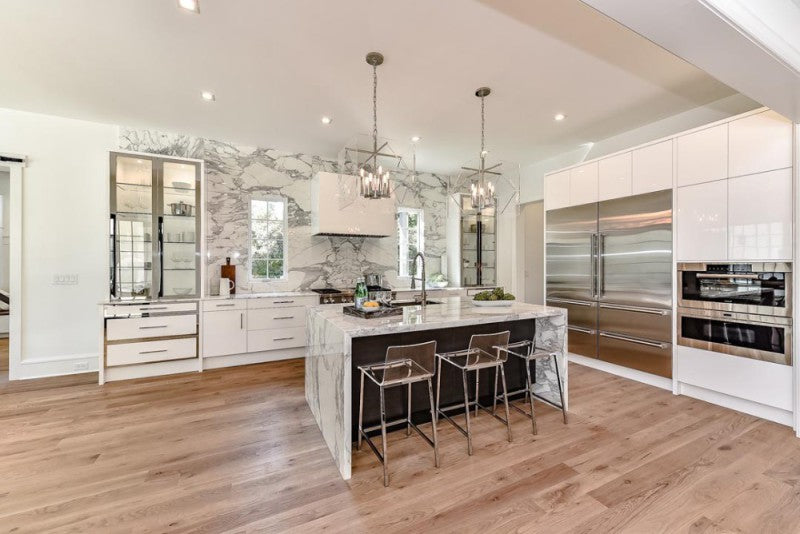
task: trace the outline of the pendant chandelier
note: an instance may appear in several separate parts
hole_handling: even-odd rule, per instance
[[[359,170],[361,195],[366,198],[373,199],[387,198],[391,196],[390,174],[378,162],[378,156],[396,157],[392,154],[380,152],[389,142],[384,143],[378,148],[377,111],[377,67],[384,62],[384,56],[377,52],[370,52],[366,57],[366,62],[373,67],[373,123],[371,151],[358,150],[369,155],[361,165]]]
[[[471,204],[473,209],[480,211],[484,209],[494,207],[496,198],[495,191],[495,186],[491,180],[492,175],[498,177],[503,175],[497,171],[502,164],[498,163],[490,167],[486,168],[486,158],[488,154],[485,148],[485,99],[491,92],[490,87],[482,87],[476,90],[475,95],[480,98],[481,104],[481,144],[479,162],[478,168],[468,167],[462,167],[462,170],[467,171],[472,173],[466,177],[471,180],[470,187]]]

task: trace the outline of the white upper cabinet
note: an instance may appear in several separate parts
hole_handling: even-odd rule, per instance
[[[569,205],[579,205],[598,201],[598,161],[573,168],[569,172]]]
[[[564,171],[545,176],[545,205],[547,210],[562,208],[570,205],[570,180],[569,171]]]
[[[730,122],[729,129],[730,144],[729,163],[729,173],[730,177],[753,174],[766,171],[790,167],[792,163],[792,123],[772,110],[763,112]]]
[[[728,223],[728,180],[723,180],[684,187],[677,189],[677,196],[675,221],[677,228],[677,261],[724,261],[728,259],[727,227]]]
[[[672,139],[634,150],[632,154],[632,194],[635,195],[667,189],[671,189],[673,185],[673,142]]]
[[[728,235],[730,255],[731,260],[785,260],[792,261],[792,171],[790,168],[735,178],[728,181],[729,211]]]
[[[631,152],[625,153],[600,160],[598,166],[598,197],[600,201],[630,196],[632,193],[632,184],[631,179],[632,173]]]
[[[677,142],[677,185],[682,186],[695,184],[728,178],[728,124],[726,123],[678,137]]]

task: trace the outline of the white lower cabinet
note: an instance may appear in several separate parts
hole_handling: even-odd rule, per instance
[[[202,328],[203,334],[203,357],[221,356],[245,353],[247,349],[246,310],[204,311]]]
[[[197,358],[197,341],[195,337],[190,338],[172,339],[108,345],[106,352],[106,365],[110,367],[155,362],[192,358]]]
[[[728,225],[729,255],[731,260],[752,260],[756,261],[777,260],[792,260],[793,199],[792,192],[792,168],[733,178],[728,181]]]
[[[728,180],[711,182],[678,188],[675,219],[677,230],[677,242],[676,261],[724,261],[728,259]]]
[[[299,327],[249,331],[248,334],[248,352],[253,352],[266,351],[290,348],[301,347],[306,346],[306,329],[304,325]]]

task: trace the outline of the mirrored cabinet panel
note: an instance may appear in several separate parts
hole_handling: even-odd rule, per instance
[[[151,156],[111,153],[111,168],[109,236],[110,254],[110,294],[113,299],[146,299],[164,297],[199,297],[200,255],[200,219],[199,215],[201,170],[200,163]]]
[[[496,281],[496,220],[494,208],[485,208],[481,211],[472,208],[471,198],[465,194],[462,198],[461,223],[461,251],[462,265],[461,269],[462,285],[467,286],[494,285]]]

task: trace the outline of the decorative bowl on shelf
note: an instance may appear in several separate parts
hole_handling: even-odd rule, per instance
[[[192,288],[179,288],[177,287],[172,289],[176,295],[184,296],[188,295],[192,293]]]
[[[177,189],[191,189],[192,185],[190,183],[181,181],[174,181],[173,183],[172,181],[172,186]]]
[[[426,285],[427,285],[427,287],[436,289],[440,289],[444,288],[448,286],[449,282],[445,280],[446,281],[428,281]]]

